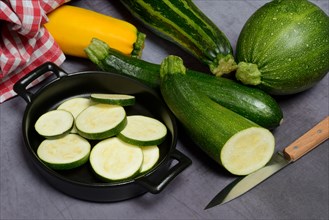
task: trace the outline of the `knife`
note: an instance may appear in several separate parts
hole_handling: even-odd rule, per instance
[[[205,208],[206,209],[212,208],[212,207],[226,203],[242,195],[250,190],[277,172],[291,163],[297,160],[320,144],[328,139],[329,135],[329,116],[325,116],[327,117],[324,119],[307,132],[284,149],[283,152],[279,152],[275,153],[267,165],[260,169],[246,176],[243,176],[238,178],[227,186],[215,196]]]

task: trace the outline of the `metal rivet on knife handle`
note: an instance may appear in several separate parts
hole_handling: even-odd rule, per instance
[[[294,142],[284,149],[284,154],[286,158],[292,161],[296,161],[297,160],[304,155],[329,138],[329,116],[328,116],[320,122],[314,127],[306,133],[296,140]]]

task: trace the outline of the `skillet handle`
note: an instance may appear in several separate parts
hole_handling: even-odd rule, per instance
[[[179,162],[176,164],[168,170],[168,174],[167,174],[160,180],[156,182],[151,181],[148,177],[143,177],[135,180],[136,182],[145,188],[150,192],[154,194],[160,193],[167,185],[170,182],[180,173],[188,167],[192,162],[189,158],[182,153],[176,149],[172,152],[171,157],[171,159],[177,160]]]
[[[33,70],[29,73],[16,82],[13,88],[15,92],[19,95],[28,103],[32,102],[33,93],[27,90],[27,86],[39,77],[47,73],[51,72],[55,74],[57,78],[61,78],[62,77],[67,76],[67,73],[55,64],[51,62],[46,62],[35,69]]]

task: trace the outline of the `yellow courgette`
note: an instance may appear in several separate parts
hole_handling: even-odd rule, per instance
[[[140,57],[144,46],[145,34],[138,31],[136,27],[130,23],[110,16],[79,7],[67,5],[63,5],[47,15],[49,19],[49,22],[45,24],[46,29],[48,30],[65,54],[74,56],[88,58],[84,51],[84,50],[89,44],[92,38],[96,37],[106,42],[113,48],[127,55],[136,57]]]

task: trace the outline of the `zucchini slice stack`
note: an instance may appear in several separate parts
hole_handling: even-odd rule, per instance
[[[131,95],[121,94],[108,94],[96,93],[90,95],[89,99],[84,97],[72,98],[63,102],[54,110],[49,111],[40,116],[35,125],[36,131],[42,136],[46,138],[39,146],[37,152],[38,157],[49,167],[56,170],[71,169],[79,167],[89,161],[94,172],[102,181],[116,181],[131,178],[140,173],[144,173],[154,167],[160,157],[160,151],[158,146],[164,141],[167,134],[167,128],[163,123],[156,119],[142,115],[131,115],[127,116],[124,106],[131,106],[135,104],[135,97]],[[96,141],[95,145],[92,147],[89,141]]]

